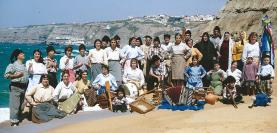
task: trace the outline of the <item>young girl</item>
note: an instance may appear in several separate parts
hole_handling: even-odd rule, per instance
[[[65,51],[64,49],[65,54],[60,60],[59,68],[63,71],[66,70],[69,72],[69,77],[68,77],[70,82],[73,83],[75,80],[75,72],[73,68],[74,68],[74,58],[70,55],[72,55],[72,50],[74,49],[70,46],[65,47]]]
[[[187,82],[186,87],[189,89],[197,89],[201,87],[203,87],[202,78],[206,75],[206,71],[205,70],[202,66],[202,65],[197,64],[199,63],[198,57],[197,56],[193,56],[192,58],[192,62],[185,70],[185,74],[187,78]]]
[[[113,100],[112,102],[113,108],[113,112],[117,112],[119,110],[122,112],[126,112],[127,110],[127,101],[124,90],[122,89],[118,89],[117,92],[116,96]]]
[[[44,65],[41,51],[38,49],[37,49],[33,51],[33,57],[34,55],[33,59],[27,61],[26,63],[26,67],[28,71],[29,75],[29,81],[28,85],[27,90],[28,91],[34,86],[40,83],[39,82],[39,81],[41,77],[41,75],[46,74],[47,74],[47,70],[45,65]]]
[[[258,70],[258,66],[253,62],[253,58],[254,57],[251,56],[247,57],[247,61],[243,68],[243,72],[242,76],[244,84],[244,86],[246,90],[246,94],[249,95],[255,95],[255,90],[256,86],[255,82]]]
[[[101,64],[109,65],[108,64],[106,51],[105,53],[105,50],[101,49],[102,42],[100,41],[102,40],[97,39],[94,41],[94,45],[95,49],[93,49],[89,50],[89,55],[88,55],[90,67],[91,67],[91,81],[95,80],[97,76],[97,75],[101,74]]]
[[[116,91],[117,87],[117,85],[115,77],[111,74],[109,72],[109,68],[108,66],[103,64],[102,67],[102,73],[98,75],[97,76],[93,82],[93,84],[92,82],[93,88],[97,89],[97,95],[100,95],[105,92],[105,87],[106,87],[105,85],[106,81],[109,81],[111,91]]]
[[[236,104],[240,102],[241,102],[242,98],[242,96],[237,93],[235,85],[236,81],[236,80],[233,76],[229,76],[224,80],[224,84],[225,86],[223,90],[223,97],[222,102],[225,104]]]
[[[223,81],[225,77],[227,77],[225,72],[221,69],[220,70],[220,65],[217,61],[215,64],[214,62],[214,70],[210,70],[207,74],[207,75],[211,82],[211,85],[210,85],[212,88],[214,92],[214,94],[219,96],[222,95],[223,86],[222,81]]]

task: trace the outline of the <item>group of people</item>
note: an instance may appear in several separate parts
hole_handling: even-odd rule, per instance
[[[140,89],[144,89],[151,90],[161,85],[166,86],[183,86],[188,90],[197,90],[206,87],[210,87],[216,95],[223,96],[225,102],[234,99],[238,102],[242,99],[241,94],[250,95],[255,95],[256,92],[262,91],[270,95],[272,92],[271,84],[274,77],[274,71],[270,61],[270,56],[265,54],[261,54],[259,49],[260,45],[257,39],[257,33],[252,32],[247,39],[246,32],[242,32],[232,35],[228,31],[221,35],[220,28],[216,26],[211,37],[208,32],[203,33],[201,41],[194,43],[191,37],[191,31],[184,28],[181,33],[176,33],[172,43],[170,34],[165,34],[162,42],[158,36],[152,40],[152,36],[144,36],[144,44],[141,37],[130,37],[128,45],[120,46],[120,37],[117,35],[111,39],[107,36],[95,40],[93,49],[87,50],[85,45],[81,44],[79,47],[79,54],[75,57],[72,56],[73,47],[67,46],[64,51],[65,55],[58,61],[54,58],[55,50],[53,46],[48,46],[46,50],[47,56],[43,59],[41,50],[34,50],[33,55],[33,59],[29,60],[24,65],[24,52],[19,49],[14,50],[4,76],[11,80],[10,89],[10,117],[12,125],[17,125],[19,121],[20,107],[25,98],[30,108],[46,102],[52,102],[61,109],[66,106],[67,100],[70,99],[77,103],[76,107],[85,105],[92,106],[96,103],[95,97],[105,93],[108,83],[111,91],[117,92],[117,97],[113,99],[113,104],[121,110],[126,111],[126,106],[121,106],[131,102],[126,98],[126,94],[133,98],[137,97]],[[59,69],[61,72],[61,81],[59,82],[57,73]],[[128,84],[133,84],[136,89],[128,88]]]

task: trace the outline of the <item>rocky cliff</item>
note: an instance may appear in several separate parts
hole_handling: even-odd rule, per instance
[[[241,31],[245,31],[249,34],[251,32],[257,32],[258,34],[262,34],[263,27],[261,22],[263,16],[267,14],[270,18],[272,22],[273,27],[273,31],[276,41],[277,31],[277,0],[229,0],[224,7],[220,12],[214,21],[210,21],[208,24],[202,25],[194,29],[194,35],[197,36],[206,31],[210,33],[212,33],[213,27],[217,25],[221,28],[222,32],[226,31],[233,32]]]

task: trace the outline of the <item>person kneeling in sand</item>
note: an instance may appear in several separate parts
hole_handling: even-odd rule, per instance
[[[64,70],[62,73],[62,81],[58,84],[53,93],[53,100],[58,104],[58,108],[63,111],[64,111],[69,114],[73,112],[76,108],[78,103],[79,103],[81,96],[79,93],[77,93],[75,86],[69,80],[69,72],[68,70]]]
[[[225,86],[223,90],[223,96],[222,103],[227,104],[232,104],[236,105],[236,104],[241,102],[242,98],[243,97],[239,94],[238,94],[235,86],[236,80],[233,76],[229,76],[223,81],[225,82],[223,82]]]
[[[43,75],[42,75],[40,79],[40,83],[34,86],[28,91],[26,92],[25,96],[27,101],[31,106],[30,105],[31,115],[30,113],[33,122],[37,123],[41,123],[46,122],[56,117],[62,118],[66,115],[65,114],[64,112],[60,112],[53,104],[53,100],[52,95],[54,91],[54,89],[49,83],[50,76],[45,74]]]

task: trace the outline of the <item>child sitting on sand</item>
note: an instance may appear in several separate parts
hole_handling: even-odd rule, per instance
[[[126,112],[127,110],[127,99],[126,99],[124,90],[121,88],[120,87],[117,91],[116,97],[113,99],[112,104],[113,108],[113,112],[116,112],[120,110],[122,112]]]
[[[210,87],[212,88],[215,95],[221,96],[222,94],[223,87],[222,82],[223,81],[225,77],[227,77],[225,72],[221,69],[220,68],[220,64],[217,62],[215,62],[214,65],[214,69],[209,71],[207,74],[207,75],[211,82]]]
[[[238,94],[235,86],[236,80],[233,76],[228,76],[224,81],[224,83],[223,81],[225,88],[224,86],[223,93],[223,97],[222,102],[225,104],[234,104],[234,105],[240,102],[241,102],[242,98],[243,97],[239,94]]]

